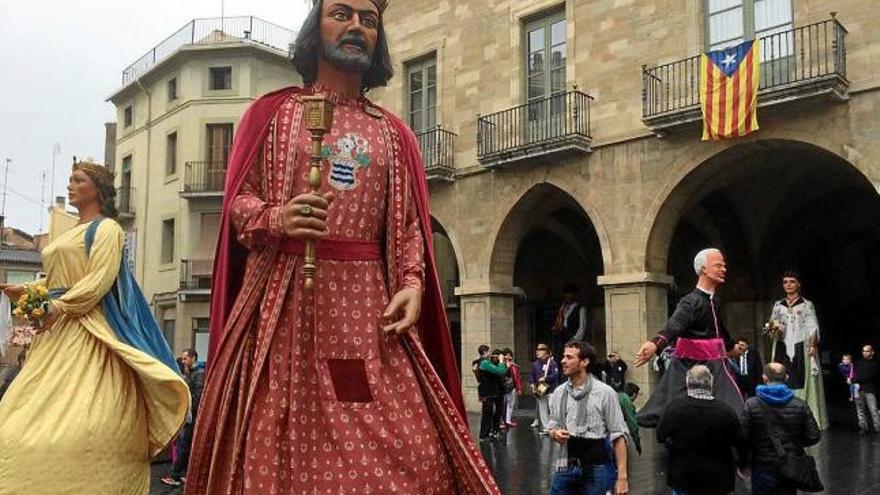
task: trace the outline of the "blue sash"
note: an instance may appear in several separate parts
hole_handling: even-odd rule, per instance
[[[176,372],[178,368],[175,358],[149,307],[126,262],[126,250],[124,249],[117,277],[111,289],[102,300],[105,317],[119,339],[126,344],[150,355]],[[89,256],[98,226],[104,218],[99,217],[90,224],[85,233],[85,248]]]

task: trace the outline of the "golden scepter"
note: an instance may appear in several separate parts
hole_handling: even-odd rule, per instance
[[[310,159],[309,184],[312,194],[318,194],[322,182],[321,173],[322,149],[324,135],[330,131],[333,119],[334,103],[321,93],[316,95],[301,97],[304,103],[305,121],[306,128],[311,134],[312,151]],[[316,270],[315,240],[307,239],[305,249],[303,272],[305,279],[304,285],[307,290],[313,289]]]

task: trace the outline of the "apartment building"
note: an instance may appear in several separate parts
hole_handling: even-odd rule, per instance
[[[126,230],[129,261],[175,352],[193,346],[206,358],[211,273],[226,171],[226,165],[238,121],[249,104],[260,95],[301,81],[287,57],[296,32],[255,17],[229,17],[192,20],[122,71],[122,86],[109,99],[117,109],[114,162],[120,222]]]

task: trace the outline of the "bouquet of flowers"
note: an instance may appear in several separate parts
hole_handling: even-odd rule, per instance
[[[779,340],[783,337],[784,333],[784,329],[783,325],[779,321],[775,319],[770,319],[764,326],[763,333],[768,336],[775,341]]]
[[[25,291],[13,304],[12,315],[32,323],[32,326],[41,327],[41,318],[45,316],[49,309],[49,300],[48,291],[46,287],[42,285],[27,287]]]
[[[784,337],[784,327],[781,322],[775,319],[771,319],[764,325],[763,334],[770,337],[772,342],[771,353],[771,361],[775,361],[776,343]]]

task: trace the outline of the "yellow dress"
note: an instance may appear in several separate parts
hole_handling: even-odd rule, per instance
[[[90,256],[85,252],[84,238],[87,224],[77,226],[46,247],[42,254],[48,288],[70,289],[54,303],[62,316],[49,330],[36,336],[23,369],[0,402],[0,495],[83,495],[148,494],[150,481],[150,459],[170,442],[184,422],[190,402],[188,388],[176,372],[147,354],[120,342],[104,317],[100,301],[111,288],[119,270],[123,246],[123,233],[117,222],[104,220],[97,230]]]

